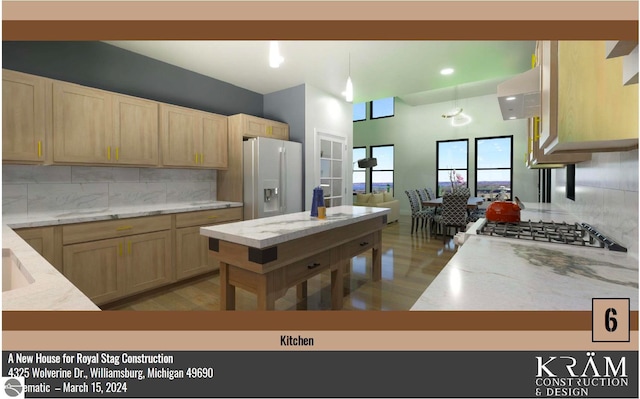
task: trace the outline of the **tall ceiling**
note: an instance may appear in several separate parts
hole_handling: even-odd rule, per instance
[[[349,73],[353,82],[355,103],[392,96],[396,96],[412,105],[451,100],[454,96],[463,97],[495,93],[497,84],[509,77],[530,69],[535,42],[530,41],[279,41],[279,48],[284,61],[278,69],[269,67],[269,41],[107,41],[109,44],[262,94],[267,94],[307,83],[338,97],[343,93]],[[456,70],[452,75],[442,76],[440,70],[448,67]]]

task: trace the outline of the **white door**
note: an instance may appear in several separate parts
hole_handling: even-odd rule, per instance
[[[345,203],[346,190],[345,183],[346,170],[348,159],[346,155],[346,138],[318,131],[316,137],[316,158],[319,165],[319,175],[317,179],[324,192],[325,206],[328,207],[344,205]]]

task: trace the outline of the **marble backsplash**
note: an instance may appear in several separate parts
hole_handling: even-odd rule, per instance
[[[152,204],[179,203],[188,203],[199,201],[216,200],[217,170],[150,168],[63,166],[2,165],[2,214],[20,214],[37,213],[55,210],[70,210]]]
[[[578,217],[583,221],[592,225],[608,236],[625,246],[630,254],[638,259],[639,223],[639,196],[638,149],[633,151],[601,153],[594,153],[591,161],[576,164],[575,179],[575,201],[566,198],[566,169],[553,169],[552,174],[552,203],[560,206]]]

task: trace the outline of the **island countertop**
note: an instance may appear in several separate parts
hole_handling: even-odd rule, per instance
[[[485,221],[481,218],[467,232],[462,246],[415,303],[410,310],[592,310],[592,298],[630,298],[630,310],[638,310],[638,259],[630,254],[612,251],[602,248],[586,248],[576,246],[489,236],[475,235],[475,229]],[[523,220],[532,220],[578,222],[572,215],[550,204],[525,204],[527,209],[520,214]]]
[[[391,211],[387,208],[366,207],[358,206],[338,206],[327,208],[326,213],[326,219],[320,219],[310,216],[310,211],[301,212],[212,226],[200,227],[200,234],[209,237],[257,248],[265,248],[298,238],[304,237],[327,230],[386,215]]]

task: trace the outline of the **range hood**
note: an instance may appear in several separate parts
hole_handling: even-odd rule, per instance
[[[515,76],[497,86],[497,95],[502,115],[504,120],[517,119],[523,119],[540,116],[540,101],[541,97],[540,90],[540,66],[536,67],[528,71]]]

